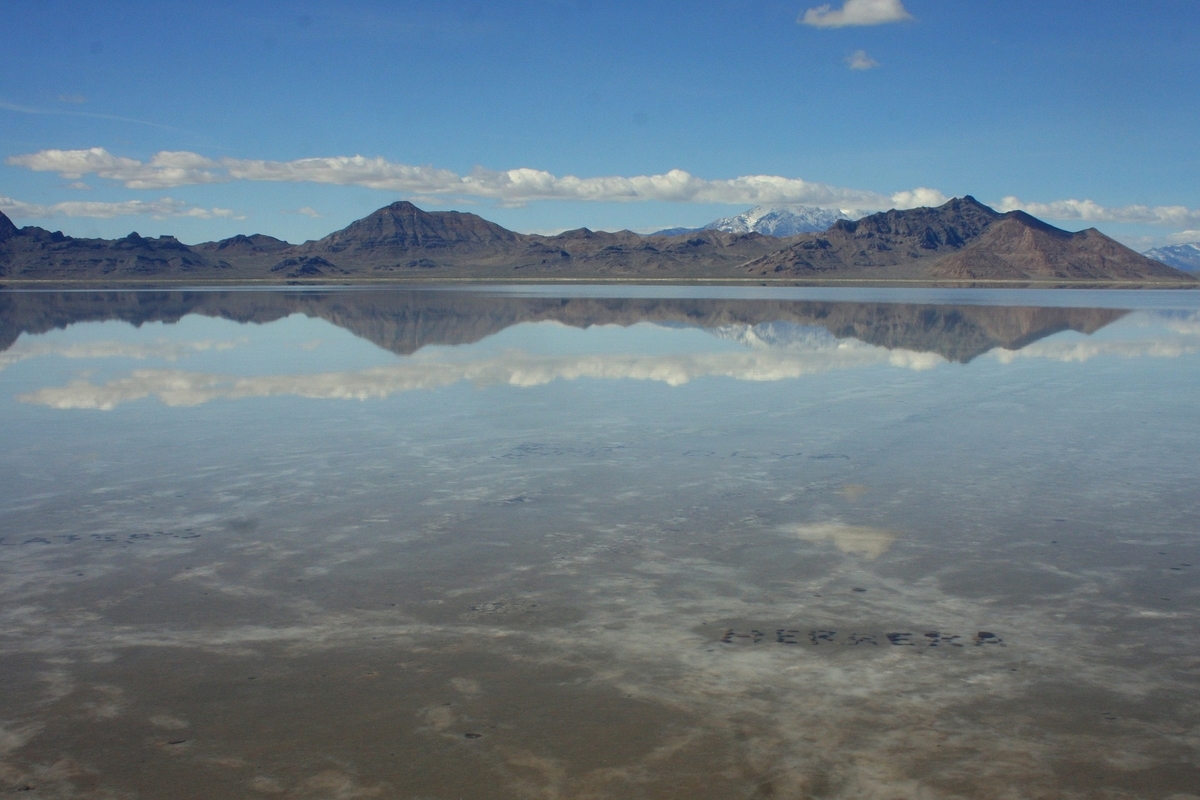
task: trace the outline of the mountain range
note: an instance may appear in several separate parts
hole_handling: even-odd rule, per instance
[[[1192,272],[1200,272],[1200,242],[1166,246],[1152,249],[1143,253],[1147,257],[1154,259],[1180,270]]]
[[[188,246],[171,236],[143,237],[135,233],[118,240],[80,239],[32,226],[19,229],[0,213],[0,282],[83,282],[361,282],[407,280],[725,280],[791,282],[838,280],[862,282],[917,281],[1114,282],[1195,284],[1195,277],[1141,255],[1093,229],[1071,234],[1017,210],[1001,214],[968,196],[937,207],[887,211],[857,220],[839,219],[823,232],[780,237],[708,229],[679,235],[640,235],[629,231],[603,232],[581,228],[550,236],[516,233],[468,212],[427,212],[406,201],[396,202],[320,239],[297,245],[259,234]]]

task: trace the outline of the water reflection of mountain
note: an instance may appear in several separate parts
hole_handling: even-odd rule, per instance
[[[767,300],[675,299],[515,296],[456,291],[316,291],[28,292],[0,292],[0,348],[8,349],[21,333],[40,333],[84,321],[120,320],[136,325],[151,322],[174,322],[191,313],[249,323],[265,323],[298,313],[326,320],[397,354],[409,354],[426,345],[472,343],[520,322],[553,321],[576,327],[610,324],[627,326],[639,322],[683,324],[707,328],[780,322],[823,327],[839,338],[852,338],[883,347],[936,353],[950,360],[965,362],[996,347],[1015,349],[1066,329],[1090,334],[1129,312],[1115,309],[929,305]]]

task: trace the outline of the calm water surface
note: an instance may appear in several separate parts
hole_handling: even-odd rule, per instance
[[[0,292],[0,790],[47,798],[1135,798],[1200,798],[1200,414],[1200,293],[624,289],[586,288],[476,291]]]

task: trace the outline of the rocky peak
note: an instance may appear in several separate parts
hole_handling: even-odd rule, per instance
[[[462,245],[482,246],[517,241],[518,235],[494,223],[489,222],[474,214],[457,212],[426,212],[407,201],[399,201],[376,211],[315,243],[310,249],[333,252],[371,250],[380,248],[421,249],[440,248]]]
[[[197,246],[198,249],[210,251],[226,251],[255,253],[276,251],[290,247],[289,243],[271,236],[260,234],[253,234],[249,235],[239,234],[232,237],[215,242],[209,242]]]
[[[856,221],[838,220],[830,231],[841,231],[858,238],[886,237],[917,245],[923,249],[934,250],[944,247],[959,247],[975,237],[1002,215],[968,195],[961,198],[955,198],[936,208],[925,207],[901,210],[894,209],[870,215]]]
[[[0,211],[0,241],[4,241],[18,235],[19,231],[9,218]]]

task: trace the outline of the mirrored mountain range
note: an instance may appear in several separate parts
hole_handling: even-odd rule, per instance
[[[0,292],[0,348],[9,349],[21,334],[36,334],[82,322],[118,320],[137,325],[154,322],[175,323],[190,313],[245,323],[265,323],[298,314],[327,321],[395,354],[408,355],[428,345],[472,344],[516,324],[549,321],[579,328],[601,325],[627,326],[643,322],[714,329],[781,323],[823,328],[839,339],[852,338],[878,347],[935,353],[948,360],[964,363],[993,349],[1016,350],[1052,334],[1069,330],[1090,334],[1129,313],[1122,309],[959,305],[737,299],[526,296],[450,290],[377,290],[45,292]]]

